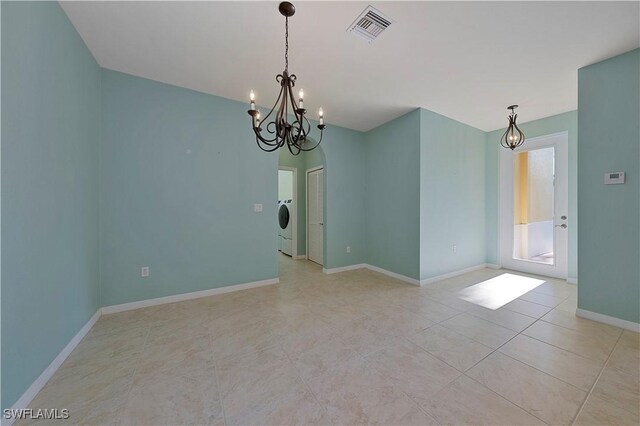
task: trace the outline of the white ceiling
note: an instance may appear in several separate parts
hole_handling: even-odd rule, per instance
[[[290,71],[298,75],[298,86],[305,89],[305,105],[312,119],[321,105],[329,123],[359,130],[368,130],[417,107],[422,107],[487,131],[506,126],[507,105],[518,103],[521,123],[577,108],[577,69],[640,46],[639,2],[370,2],[396,22],[372,44],[347,33],[346,29],[369,2],[297,2],[296,15],[290,19]],[[103,67],[245,102],[250,89],[256,91],[259,105],[269,105],[275,101],[277,86],[274,76],[283,70],[284,19],[277,11],[278,2],[63,2],[62,6],[99,63]]]

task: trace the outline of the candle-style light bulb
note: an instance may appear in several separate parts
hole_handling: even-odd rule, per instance
[[[323,110],[321,107],[319,110],[319,124],[322,125],[324,124],[324,121]]]
[[[303,109],[303,103],[304,93],[302,89],[299,92],[299,108]]]
[[[255,94],[252,89],[250,92],[250,110],[252,110],[252,111],[256,109],[255,98]]]

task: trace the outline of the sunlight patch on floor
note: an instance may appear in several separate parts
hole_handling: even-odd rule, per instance
[[[538,279],[506,273],[496,277],[466,288],[458,292],[459,297],[469,302],[494,310],[499,308],[537,287],[546,281]]]

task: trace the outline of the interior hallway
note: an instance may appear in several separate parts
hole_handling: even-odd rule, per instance
[[[281,284],[103,316],[30,405],[34,408],[68,407],[71,418],[54,424],[352,424],[572,424],[637,424],[639,420],[639,334],[575,317],[577,287],[552,279],[494,311],[462,300],[457,292],[506,272],[502,270],[481,270],[419,288],[364,269],[325,276],[318,265],[305,261],[296,261],[279,254]]]

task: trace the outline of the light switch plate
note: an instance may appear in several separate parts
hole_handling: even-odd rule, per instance
[[[149,267],[147,266],[143,267],[141,267],[141,277],[149,277],[149,272],[150,274]]]
[[[624,184],[625,182],[625,172],[607,172],[604,176],[604,181],[605,185],[618,184]]]
[[[254,212],[259,213],[261,213],[263,210],[263,204],[254,204]]]

